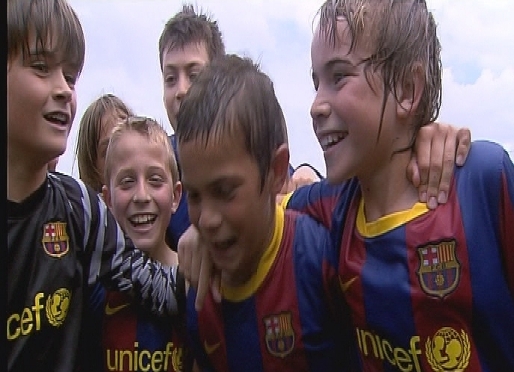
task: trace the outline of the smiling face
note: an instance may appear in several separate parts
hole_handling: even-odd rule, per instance
[[[29,37],[29,53],[24,57],[22,52],[8,60],[7,73],[7,120],[8,150],[9,156],[17,159],[21,157],[32,164],[39,164],[44,167],[52,159],[62,154],[66,150],[67,140],[76,111],[76,100],[75,83],[79,74],[79,68],[65,60],[50,37],[43,47],[36,45],[36,37]]]
[[[138,132],[132,130],[124,132],[118,137],[110,154],[109,162],[112,166],[109,178],[108,187],[104,189],[104,197],[119,224],[139,249],[151,254],[165,245],[165,232],[172,214],[176,210],[181,194],[181,186],[179,182],[174,182],[169,165],[169,153],[165,149]]]
[[[176,123],[178,111],[182,100],[195,78],[209,61],[209,57],[206,46],[204,42],[197,43],[193,42],[186,45],[182,48],[168,49],[163,55],[162,60],[163,72],[162,70],[163,84],[163,98],[169,121],[173,129],[176,130]]]
[[[239,132],[220,139],[209,139],[207,146],[202,138],[179,143],[178,147],[181,161],[182,181],[187,194],[190,222],[198,228],[201,236],[207,241],[213,262],[222,272],[222,280],[229,285],[240,285],[245,283],[256,270],[259,260],[266,248],[272,235],[275,209],[275,197],[281,184],[271,181],[273,172],[266,174],[263,189],[257,162],[243,146],[244,140]],[[282,168],[287,169],[288,156]]]
[[[337,24],[337,33],[336,46],[329,42],[326,34],[318,29],[312,41],[311,52],[313,82],[316,90],[316,94],[311,110],[314,130],[324,153],[328,181],[338,183],[354,176],[367,178],[384,162],[390,161],[396,129],[396,102],[390,93],[386,93],[386,99],[384,103],[384,90],[380,70],[365,70],[361,61],[369,56],[370,52],[360,44],[350,51],[351,39],[347,29],[347,23],[341,19]]]

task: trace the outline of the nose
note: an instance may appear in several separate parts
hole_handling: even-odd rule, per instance
[[[53,94],[54,98],[55,99],[60,101],[69,102],[71,101],[74,91],[70,85],[63,71],[59,69],[55,74]]]
[[[185,73],[180,73],[178,82],[177,83],[177,88],[176,97],[179,101],[180,100],[185,96],[191,84],[190,80]]]
[[[323,97],[318,91],[311,106],[310,113],[314,123],[321,119],[329,117],[331,112],[330,104]]]
[[[146,183],[142,181],[138,181],[137,184],[133,197],[133,202],[138,203],[144,203],[149,202],[151,198]]]
[[[198,221],[198,227],[205,232],[210,233],[214,233],[221,225],[222,218],[220,214],[213,206],[206,203],[204,203],[201,207],[200,213]]]

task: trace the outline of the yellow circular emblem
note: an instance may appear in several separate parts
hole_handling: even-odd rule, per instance
[[[65,288],[60,288],[47,298],[46,305],[46,315],[48,320],[51,325],[56,326],[61,326],[65,319],[68,311],[71,298],[71,294],[69,290]]]

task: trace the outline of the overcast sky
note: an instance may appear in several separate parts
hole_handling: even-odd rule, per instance
[[[511,17],[514,12],[514,0],[427,0],[429,7],[434,13],[442,46],[443,74],[443,102],[439,120],[472,129],[472,139],[489,139],[500,143],[514,156],[514,24]],[[154,117],[171,133],[162,101],[162,87],[158,53],[158,38],[167,20],[181,9],[182,1],[173,0],[70,0],[82,23],[86,39],[86,56],[84,69],[77,85],[78,109],[65,154],[61,158],[57,169],[78,176],[78,169],[74,154],[78,125],[85,108],[100,95],[106,93],[116,94],[139,114]],[[276,92],[284,111],[288,125],[292,164],[310,162],[324,173],[325,169],[322,153],[312,132],[309,111],[314,92],[310,76],[310,47],[315,13],[323,0],[204,0],[192,3],[218,20],[228,52],[248,56],[259,62],[262,69],[274,80]]]

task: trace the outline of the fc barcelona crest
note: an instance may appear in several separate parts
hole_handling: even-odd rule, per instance
[[[422,288],[425,293],[436,297],[443,298],[455,289],[460,279],[460,272],[461,268],[456,256],[456,244],[455,240],[450,240],[437,243],[431,243],[417,248],[419,259],[418,277]]]
[[[264,318],[265,330],[265,339],[267,348],[271,355],[283,358],[289,354],[294,348],[295,340],[295,336],[292,324],[291,313],[289,312],[283,312],[283,313],[271,315]]]
[[[42,241],[45,252],[49,255],[53,257],[60,257],[68,253],[69,247],[69,239],[66,228],[67,224],[64,222],[53,222],[43,225],[43,236]]]

